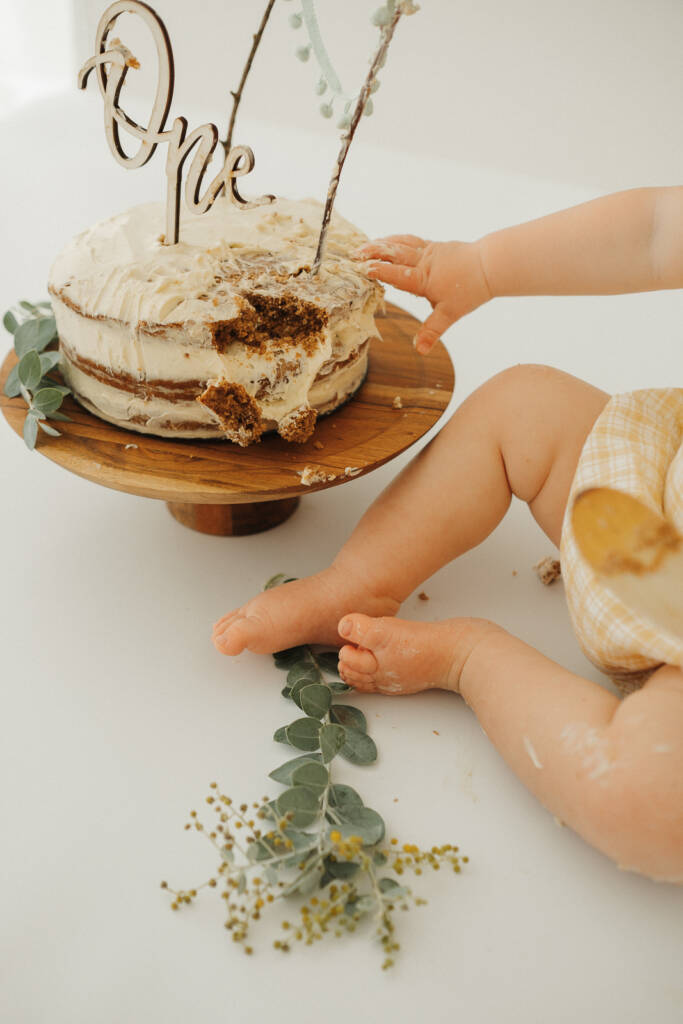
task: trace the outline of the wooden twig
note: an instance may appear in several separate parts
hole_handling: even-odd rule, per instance
[[[233,104],[226,139],[221,142],[227,156],[231,148],[234,126],[238,109],[245,84],[264,31],[276,0],[269,0],[257,31],[254,35],[251,49],[238,86],[237,90],[229,92],[233,99]]]
[[[348,151],[366,104],[371,94],[371,90],[379,70],[382,66],[397,24],[404,11],[398,6],[387,25],[382,29],[381,42],[372,62],[367,76],[359,95],[347,130],[343,137],[328,189],[316,254],[311,270],[312,275],[316,274],[322,261],[327,233],[341,173]]]

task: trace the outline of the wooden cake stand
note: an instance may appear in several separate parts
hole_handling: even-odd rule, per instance
[[[62,436],[55,438],[39,433],[37,452],[78,475],[113,489],[166,501],[171,514],[185,526],[213,535],[245,535],[271,529],[292,515],[302,494],[338,485],[373,470],[410,447],[438,421],[450,401],[454,383],[453,365],[445,348],[440,342],[426,358],[417,354],[411,341],[420,323],[396,306],[390,305],[378,324],[384,341],[372,342],[367,379],[352,400],[341,409],[320,419],[312,438],[303,445],[286,443],[276,434],[264,436],[261,443],[244,449],[224,441],[166,439],[124,430],[92,415],[68,397],[61,408],[74,421],[56,424]],[[11,351],[0,369],[0,406],[14,432],[22,436],[26,405],[21,398],[9,399],[4,394],[4,383],[17,358]],[[306,487],[299,474],[307,467],[325,476]]]

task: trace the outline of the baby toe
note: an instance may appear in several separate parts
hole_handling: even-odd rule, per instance
[[[370,648],[374,646],[373,641],[376,631],[374,627],[379,620],[360,613],[354,613],[345,616],[340,622],[338,626],[338,630],[340,635],[351,642],[365,648]]]
[[[239,609],[226,614],[213,625],[213,634],[214,636],[221,633],[242,614],[241,609]]]
[[[375,690],[375,676],[372,674],[360,673],[348,668],[344,668],[340,663],[340,675],[343,681],[355,689],[371,692]]]
[[[238,614],[232,622],[219,634],[214,634],[213,639],[214,644],[220,652],[230,656],[235,656],[250,646],[257,636],[259,631],[257,626],[247,618]]]
[[[371,674],[377,672],[378,664],[376,657],[371,651],[364,648],[359,648],[349,645],[345,645],[340,652],[340,664],[345,670],[365,674]]]

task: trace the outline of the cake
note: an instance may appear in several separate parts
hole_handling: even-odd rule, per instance
[[[334,410],[354,395],[366,375],[369,341],[377,334],[374,316],[382,297],[381,287],[368,279],[349,255],[366,237],[337,214],[333,215],[324,259],[316,275],[310,274],[322,216],[321,203],[278,199],[271,204],[242,210],[222,197],[201,217],[186,212],[181,218],[179,244],[163,245],[165,209],[161,202],[142,205],[95,225],[76,237],[57,257],[48,282],[59,335],[62,374],[77,400],[96,416],[127,429],[172,438],[224,438],[243,446],[258,441],[264,432],[275,430],[287,441],[302,442],[311,437],[318,415]]]

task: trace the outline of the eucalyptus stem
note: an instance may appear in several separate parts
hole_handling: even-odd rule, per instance
[[[371,93],[377,74],[384,62],[388,48],[399,20],[404,12],[401,7],[397,7],[386,26],[382,28],[381,41],[373,59],[367,76],[359,95],[347,130],[342,138],[342,142],[333,171],[327,193],[317,248],[310,275],[316,275],[322,261],[329,224],[342,170],[357,127]]]
[[[231,148],[234,126],[238,108],[240,104],[244,87],[265,28],[276,0],[269,0],[257,31],[253,37],[252,46],[237,89],[238,90],[229,92],[233,99],[233,104],[226,139],[220,141],[227,156]]]

